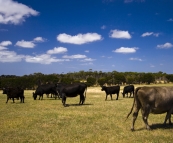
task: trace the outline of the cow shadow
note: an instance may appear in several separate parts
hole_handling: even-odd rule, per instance
[[[156,123],[158,124],[154,124],[150,125],[151,131],[153,130],[162,129],[169,129],[167,130],[172,129],[173,129],[173,125],[166,124],[166,125],[162,123]],[[143,128],[135,129],[137,131],[146,130],[146,128],[145,127],[141,127]]]
[[[84,106],[95,105],[90,103],[89,103],[87,104],[80,105],[78,104],[66,104],[65,108],[66,107],[75,106],[77,107]]]

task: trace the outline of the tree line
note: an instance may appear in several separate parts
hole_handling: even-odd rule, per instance
[[[28,75],[19,76],[13,75],[1,75],[0,78],[0,88],[2,89],[3,87],[10,86],[17,86],[21,87],[25,89],[35,89],[39,84],[54,83],[59,83],[61,82],[69,84],[74,83],[84,82],[89,86],[101,86],[105,84],[112,85],[120,84],[118,85],[129,84],[147,84],[163,82],[166,83],[173,82],[173,74],[167,74],[160,71],[156,73],[147,72],[149,73],[141,72],[142,73],[134,72],[120,72],[114,71],[110,72],[94,71],[93,72],[91,68],[89,71],[84,71],[82,70],[78,72],[73,72],[57,74],[56,73],[50,74],[44,74],[39,72]]]

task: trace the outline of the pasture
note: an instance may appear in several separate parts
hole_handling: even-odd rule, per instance
[[[129,143],[139,142],[148,143],[150,142],[155,143],[167,142],[172,142],[173,138],[173,126],[163,126],[164,119],[166,114],[160,114],[156,115],[150,114],[149,119],[149,124],[152,125],[152,130],[148,132],[145,128],[142,120],[141,113],[139,113],[135,126],[135,131],[131,132],[132,115],[125,121],[126,117],[130,110],[133,102],[133,98],[123,98],[120,92],[119,100],[115,100],[117,96],[113,95],[113,100],[111,101],[109,95],[107,101],[105,101],[105,92],[101,91],[101,87],[88,87],[87,92],[85,104],[81,106],[78,105],[79,101],[79,96],[74,98],[67,98],[66,102],[69,106],[64,108],[60,99],[48,98],[44,94],[43,100],[33,100],[32,95],[33,91],[29,90],[25,90],[25,103],[21,103],[17,99],[13,104],[11,99],[6,105],[6,95],[3,95],[1,90],[0,93],[0,142],[5,143],[21,143],[25,142],[38,143],[53,143],[51,142],[60,143],[71,143],[75,142],[94,143],[113,143],[117,142],[124,143],[130,142]],[[173,84],[162,84],[161,86],[173,86]],[[122,93],[123,86],[121,86],[121,91]]]

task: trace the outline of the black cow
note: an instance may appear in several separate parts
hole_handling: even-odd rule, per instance
[[[43,94],[50,94],[51,93],[57,95],[58,94],[56,89],[57,85],[55,84],[46,84],[42,85],[39,85],[36,90],[35,93],[33,91],[33,97],[35,101],[37,97],[38,94],[39,96],[39,100],[42,99],[43,99]]]
[[[23,102],[24,104],[24,97],[25,99],[24,94],[24,90],[22,88],[18,87],[6,87],[8,88],[3,88],[3,94],[7,94],[7,99],[6,103],[8,103],[8,100],[12,98],[13,100],[13,104],[14,102],[14,98],[15,98],[19,99],[20,97],[21,103]]]
[[[130,97],[131,97],[132,92],[134,97],[134,89],[135,91],[134,85],[127,85],[129,86],[125,86],[122,93],[124,99],[126,93],[128,98],[128,94],[129,92],[130,94],[129,98]]]
[[[127,119],[132,112],[134,108],[132,125],[131,129],[133,132],[134,128],[134,125],[138,115],[139,110],[141,109],[142,117],[146,127],[146,129],[150,130],[150,126],[148,124],[148,117],[150,113],[157,114],[167,113],[164,122],[165,125],[167,121],[169,118],[169,124],[173,124],[171,122],[171,115],[173,112],[173,87],[138,87],[135,91],[134,101],[130,112],[127,116]]]
[[[80,97],[79,106],[80,104],[82,105],[84,103],[86,96],[87,85],[83,83],[74,83],[76,84],[66,85],[61,85],[60,89],[60,93],[59,91],[61,98],[62,96],[62,102],[65,107],[66,105],[66,98],[69,97],[77,97],[75,96],[80,95]],[[85,95],[84,97],[84,93],[85,91]]]
[[[106,99],[107,101],[107,97],[110,93],[111,99],[112,101],[112,94],[117,94],[117,96],[116,100],[118,100],[120,88],[120,86],[112,86],[110,87],[102,86],[102,89],[100,90],[105,91],[106,95],[105,101]]]

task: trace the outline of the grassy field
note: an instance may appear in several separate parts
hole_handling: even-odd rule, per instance
[[[48,98],[44,95],[43,100],[33,100],[32,95],[32,91],[25,91],[25,103],[21,103],[17,99],[13,104],[11,99],[6,105],[6,95],[3,95],[1,90],[0,93],[0,143],[28,143],[26,142],[35,143],[76,143],[80,142],[89,143],[112,143],[116,142],[125,143],[129,142],[130,143],[138,142],[149,143],[158,143],[173,142],[173,126],[163,126],[162,124],[165,118],[165,114],[156,115],[150,114],[149,119],[149,124],[152,125],[152,130],[148,132],[145,128],[141,117],[141,113],[139,113],[135,126],[136,131],[131,132],[132,115],[130,115],[129,119],[125,122],[126,117],[130,110],[133,102],[133,98],[123,98],[121,93],[119,99],[120,100],[115,100],[115,96],[114,94],[112,102],[109,95],[107,101],[105,101],[105,94],[100,87],[89,87],[87,91],[87,95],[85,104],[81,106],[78,105],[79,97],[73,98],[67,98],[66,103],[70,106],[64,107],[59,99]],[[173,84],[162,84],[168,86],[173,86]],[[123,87],[121,87],[122,92]]]

